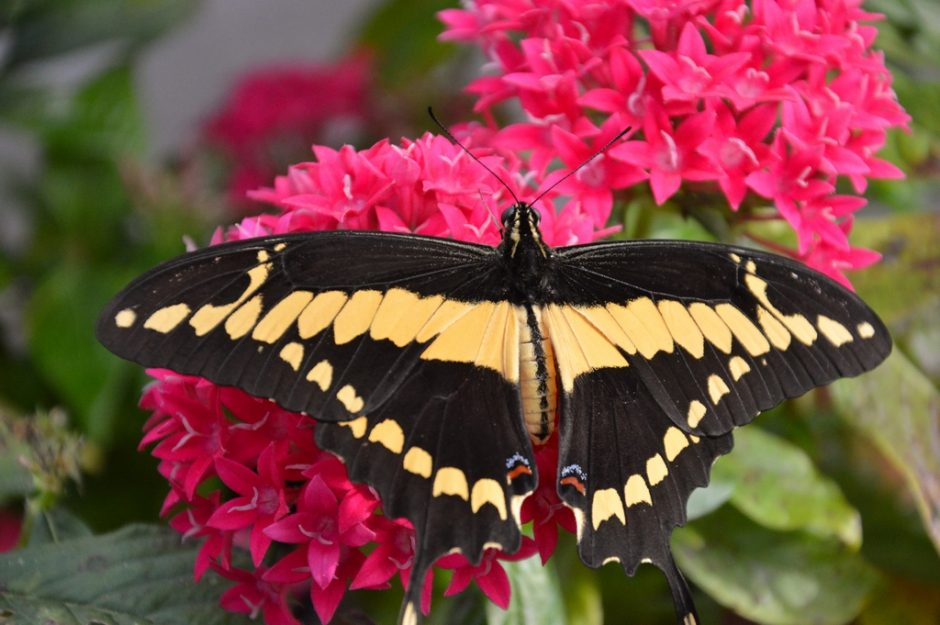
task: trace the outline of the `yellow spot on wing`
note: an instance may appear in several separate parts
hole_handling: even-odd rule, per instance
[[[734,381],[738,381],[742,376],[751,370],[749,364],[744,359],[739,356],[733,356],[729,362],[729,370]]]
[[[858,333],[861,338],[866,339],[873,337],[876,334],[875,329],[870,323],[866,322],[862,322],[857,325],[857,329]]]
[[[282,299],[269,310],[254,328],[252,335],[253,339],[270,344],[276,342],[298,318],[301,313],[313,298],[313,293],[306,291],[294,291]]]
[[[693,428],[697,427],[706,413],[706,407],[699,400],[693,400],[690,404],[687,414],[687,422],[689,426]]]
[[[851,342],[854,338],[846,327],[837,321],[822,315],[818,315],[817,320],[817,325],[822,333],[834,346],[839,347],[844,344]]]
[[[684,434],[675,426],[670,426],[667,430],[664,436],[663,441],[666,457],[670,462],[674,460],[682,450],[688,446],[688,440]]]
[[[770,345],[767,339],[750,319],[736,307],[728,302],[716,306],[715,310],[750,355],[757,356],[767,353],[770,349]]]
[[[643,477],[639,474],[634,474],[629,477],[625,485],[624,498],[625,502],[628,507],[642,503],[652,505],[651,495],[648,487]]]
[[[445,300],[441,305],[431,316],[415,336],[415,340],[419,342],[426,342],[438,335],[469,313],[475,309],[476,305],[468,303],[451,300]]]
[[[791,340],[791,336],[789,332],[779,320],[763,306],[758,305],[757,312],[758,322],[773,346],[780,350],[786,350],[789,346]]]
[[[786,315],[777,309],[769,300],[767,294],[768,283],[755,275],[745,275],[745,282],[749,289],[758,301],[783,323],[786,327],[798,340],[806,345],[810,345],[817,339],[817,332],[810,322],[801,314]]]
[[[152,313],[144,323],[144,328],[153,330],[164,334],[169,332],[175,328],[190,312],[190,308],[185,302],[161,308]]]
[[[646,467],[647,478],[650,486],[654,486],[664,480],[668,473],[668,469],[665,462],[660,454],[656,454],[647,460]]]
[[[345,344],[365,333],[371,324],[383,297],[381,292],[374,290],[361,290],[353,293],[333,321],[334,339],[337,345]]]
[[[397,347],[403,347],[410,342],[414,341],[418,332],[425,324],[431,316],[442,304],[443,298],[439,296],[424,298],[403,289],[394,288],[386,292],[376,312],[370,327],[370,337],[376,340],[387,339],[393,342]]]
[[[500,519],[507,520],[507,514],[504,490],[496,480],[489,478],[484,478],[476,481],[473,486],[470,497],[471,509],[475,514],[483,505],[490,504],[497,509]]]
[[[347,384],[340,389],[336,395],[337,398],[350,413],[356,413],[362,410],[364,403],[363,399],[358,395],[352,385]]]
[[[425,450],[415,446],[410,448],[403,458],[403,468],[411,473],[421,476],[425,478],[430,478],[433,464],[431,455]]]
[[[710,398],[713,404],[717,404],[722,397],[731,392],[725,381],[720,376],[713,374],[709,376],[707,384]]]
[[[512,306],[507,301],[497,303],[480,302],[467,309],[460,307],[448,307],[449,301],[441,306],[417,336],[419,342],[431,323],[439,324],[442,328],[439,335],[432,341],[421,355],[421,359],[454,362],[467,362],[498,371],[510,382],[517,382],[519,377],[518,354],[518,322]],[[446,308],[450,308],[451,314],[460,315],[450,323],[444,323],[444,319],[434,320]]]
[[[732,342],[732,334],[730,330],[724,322],[712,308],[706,304],[699,302],[694,302],[688,308],[689,312],[706,339],[713,345],[721,351],[727,354],[731,352]]]
[[[342,421],[338,422],[338,425],[349,428],[353,437],[357,439],[362,438],[365,434],[367,426],[367,417],[363,416],[358,417],[358,418],[347,421]]]
[[[432,490],[432,496],[447,495],[453,495],[461,498],[465,501],[469,499],[468,486],[464,472],[458,468],[454,467],[442,467],[436,472]]]
[[[228,304],[219,305],[205,304],[190,318],[189,323],[193,328],[197,336],[203,336],[212,330],[226,317],[260,288],[267,279],[271,268],[271,263],[264,263],[256,266],[247,272],[249,284],[236,300]],[[259,261],[264,253],[266,258],[266,254],[263,250],[258,253]]]
[[[385,419],[373,427],[369,434],[369,442],[376,442],[382,445],[391,452],[398,454],[402,451],[404,444],[404,433],[400,425],[395,421],[391,419]]]
[[[273,248],[275,252],[279,252],[286,248],[286,243],[281,242],[281,243],[276,244]]]
[[[340,291],[326,291],[320,293],[304,308],[298,319],[298,330],[300,338],[309,339],[322,331],[331,324],[348,299],[346,294]]]
[[[612,488],[595,491],[592,502],[592,521],[594,529],[597,530],[600,524],[612,517],[616,517],[622,524],[626,524],[626,517],[623,504],[616,490]]]
[[[551,304],[543,309],[548,334],[554,347],[562,380],[563,387],[570,392],[573,388],[573,382],[579,375],[596,369],[628,367],[628,363],[614,345],[593,325],[583,316],[569,306]]]
[[[691,355],[696,358],[702,358],[704,354],[704,336],[687,309],[682,303],[674,300],[663,300],[658,303],[658,307],[664,321],[675,342],[681,346]]]
[[[299,370],[303,359],[304,351],[303,345],[296,342],[289,342],[279,351],[279,356],[284,362],[288,363],[295,372]]]
[[[571,307],[578,313],[584,317],[612,343],[629,354],[637,354],[637,348],[608,310],[608,309],[602,306],[594,306],[592,307]]]
[[[121,328],[128,328],[132,326],[136,320],[136,312],[129,307],[118,312],[115,316],[114,321],[117,326]]]
[[[309,371],[306,377],[307,381],[316,382],[322,391],[326,391],[330,386],[332,381],[333,369],[331,364],[326,360],[321,360]]]
[[[614,304],[608,304],[607,309],[636,346],[641,355],[649,360],[659,351],[673,353],[673,342],[672,337],[665,323],[656,306],[650,298],[643,297],[632,300],[625,306]]]
[[[226,332],[233,341],[244,336],[255,326],[263,308],[263,303],[261,294],[257,294],[242,305],[225,320],[224,327]]]
[[[497,304],[490,318],[479,346],[479,351],[473,362],[477,365],[493,369],[501,373],[504,378],[514,383],[519,380],[519,322],[514,308],[507,300]]]

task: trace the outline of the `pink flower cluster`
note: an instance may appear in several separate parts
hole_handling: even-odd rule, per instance
[[[351,483],[340,460],[314,446],[314,419],[280,409],[276,404],[230,388],[220,388],[204,380],[161,370],[149,371],[156,380],[145,392],[140,405],[153,413],[140,446],[149,446],[171,488],[162,509],[183,537],[201,540],[194,573],[198,579],[210,568],[236,583],[221,600],[225,609],[262,616],[268,625],[297,624],[289,609],[292,596],[305,587],[320,620],[329,621],[347,589],[385,589],[396,575],[407,584],[414,552],[414,530],[407,521],[383,517],[379,500],[369,488]],[[280,207],[280,213],[252,217],[214,236],[212,243],[288,232],[348,228],[414,232],[494,244],[499,238],[494,211],[505,204],[506,190],[486,171],[445,138],[428,134],[415,141],[403,140],[399,146],[383,140],[367,150],[315,148],[317,161],[295,165],[271,187],[253,195]],[[474,582],[500,607],[509,605],[509,581],[499,562],[529,557],[538,550],[544,562],[555,549],[558,524],[573,532],[574,518],[547,481],[523,506],[523,521],[534,521],[534,540],[526,537],[521,550],[511,556],[490,548],[478,566],[457,553],[438,560],[435,567],[454,571],[446,595],[455,594]],[[544,211],[545,237],[550,244],[591,241],[603,234],[608,214],[588,215],[583,204],[571,201],[556,214]],[[523,196],[532,191],[522,185],[519,171],[499,156],[480,151],[476,155]],[[539,471],[554,474],[558,445],[552,440],[537,451]],[[233,565],[232,547],[244,548],[251,556],[251,570]],[[424,607],[429,610],[431,583],[427,583]]]
[[[495,104],[512,99],[520,104],[528,119],[495,132],[493,146],[529,152],[528,166],[542,174],[557,155],[568,169],[620,129],[632,126],[633,139],[610,150],[576,175],[563,190],[592,204],[592,210],[609,210],[612,194],[647,179],[656,203],[663,203],[690,185],[699,192],[716,189],[733,209],[770,202],[796,232],[798,244],[790,253],[847,285],[843,271],[866,266],[878,260],[877,253],[852,246],[848,239],[854,213],[866,204],[860,196],[837,192],[839,179],[848,181],[856,194],[864,192],[868,178],[901,178],[900,170],[874,155],[884,145],[887,128],[907,126],[909,118],[896,100],[882,54],[870,49],[878,31],[868,23],[881,17],[861,10],[861,0],[593,0],[477,0],[439,14],[446,27],[441,39],[474,43],[490,58],[488,75],[473,81],[466,90],[477,97],[476,109],[490,119]]]
[[[288,164],[304,156],[312,142],[331,143],[368,124],[370,116],[369,93],[371,62],[360,53],[328,66],[286,64],[263,67],[244,76],[235,84],[223,107],[208,120],[203,129],[203,142],[225,155],[231,169],[228,173],[228,196],[231,203],[244,209],[258,205],[248,202],[247,193],[269,183],[272,178]]]

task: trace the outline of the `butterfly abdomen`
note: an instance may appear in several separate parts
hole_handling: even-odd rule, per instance
[[[557,402],[556,365],[554,353],[550,340],[544,330],[539,309],[527,306],[523,314],[518,315],[520,326],[520,385],[524,418],[529,435],[535,444],[542,444],[551,436],[554,426]]]

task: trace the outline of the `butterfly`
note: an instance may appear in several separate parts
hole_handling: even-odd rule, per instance
[[[514,553],[521,545],[520,505],[541,480],[553,480],[560,499],[575,513],[579,556],[590,568],[617,561],[630,576],[642,562],[660,567],[669,582],[680,625],[698,623],[690,591],[669,550],[670,532],[686,521],[686,503],[693,489],[707,485],[712,462],[732,449],[732,430],[779,403],[841,377],[858,375],[878,365],[891,351],[891,338],[877,315],[849,290],[794,260],[742,247],[687,241],[610,241],[550,249],[541,239],[538,210],[518,201],[501,216],[502,240],[497,247],[405,234],[358,231],[333,231],[271,236],[227,243],[182,255],[138,277],[109,303],[97,323],[97,338],[115,354],[148,367],[166,368],[240,389],[316,419],[315,442],[343,459],[351,479],[370,485],[380,494],[385,515],[409,519],[416,532],[414,564],[399,619],[403,625],[417,624],[424,576],[437,558],[457,551],[476,563],[488,547]],[[558,474],[537,476],[533,447],[547,441],[558,430]]]

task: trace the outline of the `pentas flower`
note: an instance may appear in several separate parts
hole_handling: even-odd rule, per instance
[[[365,54],[356,54],[329,65],[312,65],[308,63],[285,63],[259,68],[239,78],[221,107],[205,123],[202,140],[205,145],[221,153],[231,165],[227,185],[229,201],[239,208],[250,208],[247,192],[267,184],[275,174],[292,161],[303,157],[310,144],[316,141],[325,143],[364,129],[371,123],[372,114],[368,102],[371,63]]]
[[[238,584],[223,597],[224,608],[263,617],[267,623],[295,623],[289,606],[305,591],[322,622],[330,621],[347,589],[386,589],[394,577],[408,583],[414,558],[415,531],[405,519],[390,519],[381,514],[381,503],[370,487],[350,482],[344,464],[335,456],[316,448],[313,418],[283,410],[272,402],[193,377],[151,369],[155,381],[145,391],[140,405],[152,411],[141,446],[150,446],[170,487],[162,511],[184,538],[201,542],[194,569],[197,579],[211,568]],[[280,210],[248,218],[213,235],[212,244],[273,234],[343,228],[412,232],[493,244],[499,240],[498,214],[511,200],[509,190],[464,151],[445,138],[429,133],[415,140],[381,141],[366,149],[313,147],[314,160],[294,165],[270,187],[252,194]],[[626,187],[639,169],[606,156],[590,164],[581,178],[552,191],[539,201],[544,239],[551,245],[586,243],[608,233],[609,205],[589,199],[601,180]],[[557,523],[573,531],[572,514],[542,487],[534,504],[525,504],[525,516],[533,522],[535,539],[525,539],[523,549],[512,556],[490,548],[479,565],[452,554],[435,565],[453,571],[447,594],[453,594],[475,582],[497,605],[506,606],[511,588],[499,561],[527,557],[538,551],[547,560],[557,541]],[[518,156],[498,148],[477,148],[495,137],[493,129],[473,124],[455,127],[454,132],[519,198],[530,199],[547,183],[537,172],[526,173]],[[600,128],[589,144],[572,134],[565,155],[573,162],[611,137],[616,124]],[[557,448],[538,450],[539,463],[551,474]],[[249,552],[253,568],[242,570],[233,565],[235,548]],[[427,576],[421,609],[430,610],[433,568]],[[570,199],[562,190],[589,198]]]
[[[871,178],[899,179],[903,172],[876,156],[890,128],[907,128],[910,119],[896,100],[882,54],[871,49],[877,31],[870,23],[882,17],[860,9],[861,0],[598,0],[587,4],[560,0],[479,0],[438,14],[445,27],[440,39],[478,45],[489,59],[482,76],[465,89],[476,98],[476,110],[492,120],[496,104],[513,100],[522,110],[524,119],[502,131],[502,145],[528,155],[523,165],[540,172],[571,166],[572,145],[596,145],[598,129],[611,120],[632,129],[629,142],[611,149],[605,157],[640,169],[634,182],[646,177],[656,203],[683,199],[680,192],[693,183],[697,203],[710,192],[733,210],[771,202],[780,218],[799,228],[800,247],[785,251],[845,283],[844,269],[858,265],[858,258],[837,260],[831,253],[813,255],[811,241],[826,239],[829,247],[862,202],[855,202],[853,211],[814,211],[845,179],[861,194]],[[611,203],[628,191],[608,179],[608,193],[565,187],[580,201],[590,203],[592,212],[609,213]],[[750,237],[748,222],[742,218],[742,234]]]

